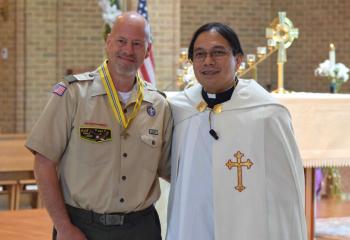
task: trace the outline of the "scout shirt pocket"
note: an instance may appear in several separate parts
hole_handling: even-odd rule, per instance
[[[111,143],[112,139],[111,129],[107,128],[90,126],[82,126],[78,128],[78,133],[80,140],[80,146],[82,151],[83,149],[85,157],[84,158],[84,162],[89,165],[97,165],[102,164],[107,162],[109,158],[106,153],[110,152]]]
[[[159,159],[159,157],[161,150],[161,142],[159,138],[154,136],[148,135],[141,135],[141,141],[144,146],[144,151],[142,151],[142,153],[144,161],[144,167],[152,172],[157,171]]]

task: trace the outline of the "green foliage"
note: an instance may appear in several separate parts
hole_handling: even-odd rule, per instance
[[[341,176],[339,170],[339,168],[332,167],[328,167],[330,168],[327,168],[326,181],[326,191],[327,197],[333,198],[336,197],[341,197],[342,193],[341,186]]]
[[[106,42],[108,34],[111,32],[111,29],[109,25],[108,24],[104,24],[103,34],[103,38]]]

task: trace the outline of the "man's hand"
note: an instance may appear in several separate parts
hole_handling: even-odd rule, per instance
[[[57,240],[87,240],[87,239],[83,233],[81,232],[82,231],[73,225],[71,223],[70,225],[60,230],[57,230]]]
[[[53,221],[54,225],[57,230],[57,240],[88,240],[81,231],[71,223],[70,219],[67,212],[59,182],[56,169],[56,163],[53,161],[48,159],[44,156],[38,153],[35,156],[35,161],[34,168],[36,177],[44,204],[49,214]]]

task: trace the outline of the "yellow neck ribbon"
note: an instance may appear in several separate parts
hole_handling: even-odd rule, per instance
[[[121,104],[119,100],[118,94],[115,87],[107,66],[107,59],[98,69],[100,76],[108,97],[110,105],[116,118],[120,125],[127,129],[132,120],[137,114],[140,108],[141,104],[143,100],[144,84],[143,80],[136,74],[137,84],[137,91],[136,102],[133,109],[132,113],[127,118],[125,115]]]

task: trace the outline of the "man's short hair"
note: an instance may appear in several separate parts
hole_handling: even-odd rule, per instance
[[[227,40],[230,45],[232,49],[232,53],[235,57],[238,53],[239,54],[243,56],[244,54],[238,37],[234,30],[227,25],[226,25],[222,23],[215,22],[211,22],[213,23],[208,23],[201,26],[194,34],[190,43],[188,51],[188,57],[192,62],[193,60],[193,56],[194,44],[199,35],[204,32],[214,31],[218,33]]]

